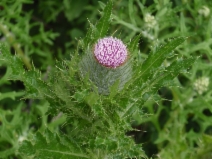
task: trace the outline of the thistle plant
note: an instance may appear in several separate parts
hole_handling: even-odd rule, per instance
[[[43,80],[41,72],[35,67],[27,71],[23,65],[23,61],[19,56],[11,54],[8,46],[2,42],[0,45],[0,61],[8,66],[7,79],[23,82],[25,90],[22,99],[30,99],[36,105],[44,102],[45,107],[39,108],[44,112],[41,117],[45,126],[41,127],[37,132],[30,133],[31,127],[27,127],[19,136],[19,143],[14,148],[19,156],[23,158],[35,158],[44,159],[49,158],[66,159],[81,159],[85,158],[94,159],[103,159],[112,158],[116,159],[129,158],[148,158],[142,148],[142,144],[135,143],[133,137],[126,134],[130,131],[136,131],[132,126],[136,118],[144,119],[143,107],[144,103],[157,94],[158,89],[165,86],[172,86],[176,83],[172,82],[181,72],[185,72],[194,62],[196,58],[179,58],[179,52],[175,50],[178,47],[188,38],[180,37],[174,38],[167,43],[153,51],[141,62],[138,56],[138,45],[141,35],[139,34],[129,41],[123,41],[117,38],[111,37],[110,28],[113,1],[111,0],[104,6],[100,20],[94,26],[92,23],[88,30],[86,36],[78,41],[78,46],[75,52],[71,55],[70,60],[58,61],[48,74],[48,78]],[[167,67],[163,65],[164,61],[170,58],[174,59]],[[62,123],[64,125],[55,124],[55,120]]]

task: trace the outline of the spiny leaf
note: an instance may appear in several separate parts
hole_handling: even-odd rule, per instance
[[[99,96],[97,93],[93,92],[90,93],[90,94],[86,96],[86,99],[85,99],[87,103],[91,106],[94,106],[92,105],[96,104],[97,100],[98,102]]]
[[[22,110],[23,109],[23,105],[24,104],[20,103],[16,105],[13,110],[6,110],[0,109],[0,119],[1,123],[0,130],[0,139],[1,145],[0,158],[5,158],[5,159],[14,154],[18,147],[17,142],[17,140],[21,138],[22,135],[21,135],[23,131],[27,128],[28,130],[28,125],[31,119],[28,118],[26,121],[25,115]],[[5,149],[1,146],[9,145],[7,144],[12,145]],[[17,131],[18,129],[18,133]],[[9,117],[11,118],[8,118]],[[5,142],[2,142],[3,141]]]
[[[39,72],[35,70],[31,70],[29,71],[28,71],[24,73],[24,77],[23,80],[26,87],[26,89],[28,92],[29,93],[34,93],[42,95],[46,94],[51,92],[49,87],[45,82],[40,79],[41,78]]]
[[[158,82],[158,84],[162,86],[163,84],[164,86],[163,82],[164,83],[167,81],[173,80],[178,74],[185,70],[194,63],[196,59],[194,58],[189,58],[187,59],[173,62],[166,70],[166,72],[161,75],[162,76],[157,78]]]
[[[131,43],[129,43],[127,48],[129,49],[130,53],[133,53],[135,50],[137,46],[141,36],[141,34],[140,34],[136,36],[129,42]]]
[[[146,93],[149,90],[153,93],[157,91],[160,88],[164,86],[171,81],[180,73],[185,70],[194,63],[195,59],[196,58],[189,58],[187,59],[173,62],[166,70],[166,71],[162,73],[157,77],[156,77],[148,82],[144,88],[142,90],[142,94]]]
[[[142,81],[146,81],[152,74],[152,71],[159,67],[172,51],[178,46],[186,40],[186,38],[184,37],[179,37],[181,38],[177,38],[171,41],[166,44],[161,48],[154,53],[152,51],[149,56],[144,62],[141,69],[140,70],[139,79],[140,77]]]
[[[129,137],[128,137],[123,133],[119,133],[118,136],[109,136],[102,138],[97,136],[95,139],[91,140],[90,141],[90,147],[91,145],[92,149],[96,149],[101,153],[96,153],[97,156],[94,158],[113,158],[117,159],[128,158],[145,158],[145,155],[140,145],[134,143],[134,141]],[[104,157],[100,155],[102,155],[104,151],[108,151],[108,152]],[[118,146],[121,145],[123,146]]]
[[[33,156],[36,158],[42,159],[51,158],[63,159],[67,158],[72,159],[81,159],[88,158],[88,156],[83,153],[79,146],[75,145],[77,143],[73,143],[70,139],[63,137],[62,137],[55,133],[53,133],[47,129],[46,129],[44,133],[38,132],[36,134],[33,139],[34,140],[28,141],[23,141],[19,149],[19,152],[22,156],[27,157]]]
[[[160,87],[164,86],[167,81],[171,81],[172,80],[180,73],[184,70],[186,69],[194,63],[195,59],[196,58],[189,58],[187,59],[173,62],[169,67],[167,67],[166,71],[165,71],[158,76],[153,79],[147,84],[145,88],[144,87],[142,93],[143,95],[146,91],[147,93],[148,87],[151,87],[151,91],[157,91]]]
[[[109,28],[109,22],[112,11],[112,8],[113,4],[112,0],[109,0],[109,1],[105,7],[103,13],[103,15],[97,24],[96,27],[98,31],[97,39],[98,38],[100,38],[105,36]]]
[[[20,58],[16,55],[15,56],[11,55],[9,50],[7,46],[4,44],[0,43],[0,51],[2,54],[0,58],[0,60],[1,60],[5,61],[8,65],[9,68],[11,68],[11,72],[10,73],[9,78],[13,80],[18,80],[16,79],[23,81],[24,84],[26,88],[26,93],[25,98],[40,98],[47,99],[49,103],[50,103],[52,107],[55,106],[61,105],[62,102],[63,104],[63,99],[58,97],[53,91],[49,85],[41,79],[41,75],[39,71],[37,71],[34,67],[33,69],[29,71],[25,71],[24,67],[23,69],[23,64]]]
[[[88,91],[87,90],[83,90],[81,91],[76,91],[73,96],[73,97],[77,102],[81,102],[85,100],[85,98],[88,93]]]
[[[7,63],[8,65],[12,70],[12,75],[11,77],[15,78],[13,79],[20,78],[22,77],[20,76],[22,73],[23,71],[24,73],[23,64],[21,60],[18,56],[12,56],[10,53],[9,48],[5,45],[7,44],[1,43],[0,44],[0,61],[3,61]]]
[[[129,101],[125,110],[122,115],[125,116],[131,116],[134,112],[131,110],[136,110],[134,107],[137,105],[139,105],[139,107],[142,107],[145,102],[154,94],[158,91],[157,90],[164,86],[166,86],[168,83],[170,86],[170,81],[172,81],[178,74],[186,69],[194,63],[195,59],[196,58],[189,58],[187,59],[173,62],[167,69],[158,76],[151,80],[150,80],[146,83],[145,83],[143,87],[136,87],[131,94],[130,94],[132,98]]]
[[[87,48],[89,44],[89,43],[93,43],[94,37],[94,35],[93,37],[95,30],[96,32],[96,29],[94,25],[90,23],[90,26],[89,30],[88,30],[86,35],[83,41],[83,48],[85,52]]]
[[[83,41],[83,48],[85,52],[89,44],[92,44],[98,39],[105,36],[109,28],[109,23],[112,11],[112,8],[113,4],[112,0],[110,0],[105,7],[103,11],[103,15],[95,27],[94,25],[90,23],[90,27]]]

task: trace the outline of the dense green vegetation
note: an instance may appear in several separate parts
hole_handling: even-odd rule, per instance
[[[43,159],[51,158],[56,159],[79,159],[83,158],[98,159],[148,158],[169,159],[212,159],[212,113],[211,84],[212,72],[211,68],[212,38],[212,2],[205,0],[111,0],[99,2],[95,0],[42,0],[0,0],[0,122],[0,158],[7,159],[26,159],[30,158]],[[128,61],[119,68],[102,68],[94,60],[90,60],[93,49],[98,39],[111,36],[121,39],[126,44],[129,55]],[[82,63],[88,66],[87,74],[82,72],[85,68]],[[114,77],[118,78],[114,83]],[[123,79],[127,82],[122,83]]]

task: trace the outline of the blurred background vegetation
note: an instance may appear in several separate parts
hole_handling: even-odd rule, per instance
[[[212,1],[204,0],[115,0],[114,5],[110,32],[124,41],[128,41],[136,35],[141,34],[138,55],[140,62],[144,61],[150,51],[156,50],[163,44],[173,37],[188,37],[188,40],[180,46],[177,50],[183,58],[191,56],[199,57],[196,63],[190,69],[188,74],[180,74],[175,80],[176,86],[168,88],[161,88],[158,92],[158,96],[150,100],[143,106],[143,110],[146,116],[142,118],[137,118],[135,123],[131,125],[139,131],[128,132],[129,135],[133,135],[136,143],[142,143],[145,152],[149,158],[174,159],[186,159],[190,158],[205,159],[212,159],[212,111],[211,84],[212,72],[211,68],[212,52]],[[101,8],[105,6],[106,0],[99,2],[96,0],[25,0],[0,0],[0,40],[9,44],[12,54],[18,54],[24,57],[24,62],[27,69],[33,65],[41,70],[43,81],[48,75],[48,73],[54,65],[56,60],[70,59],[70,56],[78,46],[78,40],[84,37],[91,21],[94,25],[99,18]],[[9,70],[6,64],[0,62],[0,158],[21,158],[16,151],[19,145],[19,142],[25,139],[27,135],[45,127],[58,127],[65,122],[65,118],[49,118],[43,115],[47,112],[48,103],[43,101],[35,100],[21,100],[25,86],[19,81],[7,81]],[[170,62],[168,60],[163,63],[168,66]]]

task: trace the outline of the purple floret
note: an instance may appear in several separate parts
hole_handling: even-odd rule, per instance
[[[121,65],[126,61],[127,57],[127,49],[123,42],[120,40],[116,38],[110,37],[105,37],[107,38],[99,39],[97,43],[96,45],[95,43],[94,50],[94,55],[98,62],[102,65],[108,67],[115,68]]]

